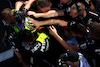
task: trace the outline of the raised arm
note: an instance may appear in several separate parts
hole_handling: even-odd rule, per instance
[[[67,26],[68,22],[63,20],[57,19],[51,19],[43,21],[38,21],[31,18],[28,19],[32,21],[28,23],[31,23],[30,26],[35,26],[37,28],[44,25],[56,25],[63,26],[61,27]]]
[[[27,9],[27,10],[31,7],[32,3],[36,0],[31,0],[27,1],[23,2],[25,1],[17,1],[15,4],[15,11],[19,11],[19,10],[24,3],[25,6],[23,7]]]
[[[67,50],[73,50],[71,46],[64,40],[62,39],[64,38],[62,38],[58,35],[57,30],[53,27],[55,26],[50,26],[50,28],[49,33],[53,36],[54,36],[55,39]]]
[[[55,17],[60,16],[64,16],[64,11],[62,10],[57,10],[59,11],[54,10],[50,10],[50,11],[43,13],[35,13],[34,11],[30,11],[29,10],[28,15],[32,15],[36,18],[42,17],[45,18]]]
[[[24,3],[24,1],[17,1],[15,4],[15,11],[19,11],[19,10]]]
[[[29,9],[30,8],[32,4],[35,0],[29,0],[25,6],[23,7],[26,8],[28,11]]]

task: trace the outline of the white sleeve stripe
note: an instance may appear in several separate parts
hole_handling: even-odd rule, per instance
[[[89,13],[94,15],[97,16],[99,15],[90,11],[89,12]]]

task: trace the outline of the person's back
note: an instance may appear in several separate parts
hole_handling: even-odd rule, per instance
[[[37,32],[36,34],[32,33],[30,32],[32,31],[27,30],[23,30],[25,31],[19,32],[19,39],[21,40],[20,45],[17,44],[19,51],[23,57],[23,60],[24,58],[27,62],[32,64],[32,65],[38,65],[36,64],[40,65],[39,64],[41,65],[41,63],[38,64],[39,61],[43,62],[42,59],[43,59],[42,55],[44,55],[46,51],[47,52],[49,50],[50,46],[50,37],[46,34],[42,32],[42,33]],[[35,59],[33,60],[32,59],[33,57]],[[33,64],[32,61],[33,62],[35,63]],[[28,60],[30,60],[31,58],[31,61]],[[26,54],[28,55],[25,55]]]

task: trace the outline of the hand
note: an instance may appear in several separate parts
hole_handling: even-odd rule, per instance
[[[39,23],[40,24],[38,21],[31,18],[27,18],[31,21],[27,23],[32,23],[28,25],[30,26],[34,26],[36,30],[39,26],[40,27]]]
[[[27,15],[27,11],[23,10],[22,9],[21,16],[23,20]]]
[[[15,15],[16,16],[16,20],[18,23],[22,23],[22,19],[25,19],[26,15],[27,17],[27,12],[23,10],[22,10],[21,14],[18,10]]]
[[[36,16],[36,13],[33,11],[29,11],[26,13],[30,16],[31,15]]]
[[[28,2],[29,1],[25,1],[24,4],[26,5]]]
[[[58,34],[56,28],[53,26],[49,26],[50,30],[49,28],[49,32],[52,36],[56,36],[54,35]]]

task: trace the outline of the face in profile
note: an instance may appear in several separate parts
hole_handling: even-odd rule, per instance
[[[75,4],[74,3],[71,7],[70,12],[70,14],[69,14],[72,18],[76,18],[79,14],[78,12]]]

